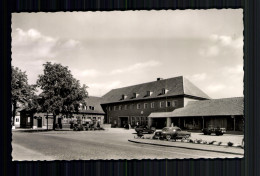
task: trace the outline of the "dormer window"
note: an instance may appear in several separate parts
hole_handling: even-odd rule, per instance
[[[153,92],[149,91],[148,90],[146,95],[147,97],[152,95]]]
[[[139,94],[135,93],[133,93],[133,98],[137,98]]]
[[[166,94],[168,91],[167,89],[163,88],[162,91],[162,95]]]
[[[127,97],[127,96],[123,94],[121,98],[121,100],[125,100]]]

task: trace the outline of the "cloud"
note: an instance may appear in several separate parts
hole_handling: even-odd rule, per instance
[[[210,36],[210,39],[218,45],[224,47],[222,46],[227,47],[231,47],[237,49],[241,49],[243,46],[243,36],[237,37],[238,38],[225,35],[220,35],[214,34]]]
[[[79,47],[80,46],[80,42],[79,41],[70,39],[71,40],[68,40],[61,46],[67,49],[72,48]]]
[[[26,31],[21,30],[23,29],[17,28],[14,32],[12,36],[12,50],[13,56],[19,58],[17,59],[22,59],[22,57],[28,59],[40,59],[44,57],[54,57],[52,50],[56,45],[57,43],[57,39],[47,36],[42,35],[40,32],[34,29],[30,29]]]
[[[76,40],[71,39],[67,40],[60,40],[59,38],[55,38],[48,36],[44,35],[37,30],[32,28],[27,31],[25,31],[19,28],[18,28],[12,32],[12,49],[13,57],[16,57],[20,59],[25,59],[29,60],[38,59],[48,59],[53,58],[60,54],[69,49],[77,48],[80,46],[80,42]],[[17,58],[12,58],[15,59]]]
[[[195,82],[199,81],[203,81],[207,78],[207,74],[205,73],[197,73],[199,74],[190,75],[192,76],[187,76],[187,78]]]
[[[209,38],[210,43],[206,47],[202,48],[199,49],[198,53],[202,56],[207,57],[211,57],[218,56],[223,49],[237,49],[241,50],[243,47],[243,36],[237,38],[225,35],[221,35],[213,34],[214,35],[210,35]]]
[[[77,77],[96,77],[100,75],[101,73],[101,72],[95,69],[87,69],[83,70],[75,69],[71,69],[73,75]]]
[[[224,67],[222,70],[222,76],[226,76],[224,77],[229,78],[230,82],[232,82],[232,84],[239,85],[237,84],[242,84],[243,86],[243,75],[244,77],[243,65],[235,65],[237,66],[229,67]]]
[[[114,82],[100,83],[91,83],[87,85],[89,87],[88,90],[90,96],[102,96],[107,93],[107,92],[111,90],[122,86],[122,85],[121,81],[112,81]]]
[[[208,46],[210,47],[200,49],[199,52],[199,54],[205,57],[210,57],[217,56],[219,53],[219,47],[217,46]]]
[[[233,67],[226,67],[223,69],[225,74],[243,74],[243,65],[237,65]]]
[[[155,61],[147,61],[149,62],[138,63],[134,64],[122,69],[116,69],[111,71],[111,73],[112,75],[121,73],[130,72],[136,70],[144,69],[147,68],[151,67],[155,67],[161,64],[159,63],[161,62]]]
[[[218,92],[226,88],[226,86],[222,84],[212,84],[206,87],[207,92],[212,93]]]

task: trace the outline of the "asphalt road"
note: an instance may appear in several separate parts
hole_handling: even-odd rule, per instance
[[[115,129],[117,130],[110,129],[105,131],[83,131],[79,132],[69,131],[61,131],[39,132],[34,133],[20,132],[13,132],[13,140],[12,142],[13,150],[12,154],[13,160],[80,160],[101,159],[105,160],[114,159],[164,159],[166,158],[170,159],[199,158],[232,158],[236,157],[241,158],[241,156],[214,152],[210,152],[187,149],[157,146],[153,146],[144,144],[139,144],[128,142],[128,139],[134,138],[133,130]]]

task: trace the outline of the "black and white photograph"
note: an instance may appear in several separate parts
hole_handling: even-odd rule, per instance
[[[11,96],[12,118],[12,161],[92,160],[173,159],[209,159],[244,158],[244,127],[247,122],[247,118],[244,114],[244,64],[243,9],[209,9],[205,10],[159,10],[117,11],[33,13],[12,13],[12,55]]]

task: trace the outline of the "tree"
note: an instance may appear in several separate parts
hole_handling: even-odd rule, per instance
[[[37,81],[37,86],[41,88],[43,92],[41,94],[41,100],[39,101],[42,112],[53,113],[53,128],[55,131],[56,116],[60,113],[69,114],[76,109],[78,104],[84,101],[88,94],[86,90],[87,86],[86,85],[80,86],[80,82],[74,78],[71,72],[68,68],[56,63],[46,62],[48,63],[43,64],[44,68],[44,74],[40,75]]]
[[[30,110],[36,108],[37,106],[36,100],[35,102],[36,96],[34,92],[35,90],[35,86],[31,85],[28,84],[28,79],[26,73],[27,72],[22,72],[19,68],[15,67],[15,69],[12,65],[12,71],[11,90],[11,95],[12,111],[13,125],[14,123],[16,112],[18,107],[22,105],[24,109]]]

